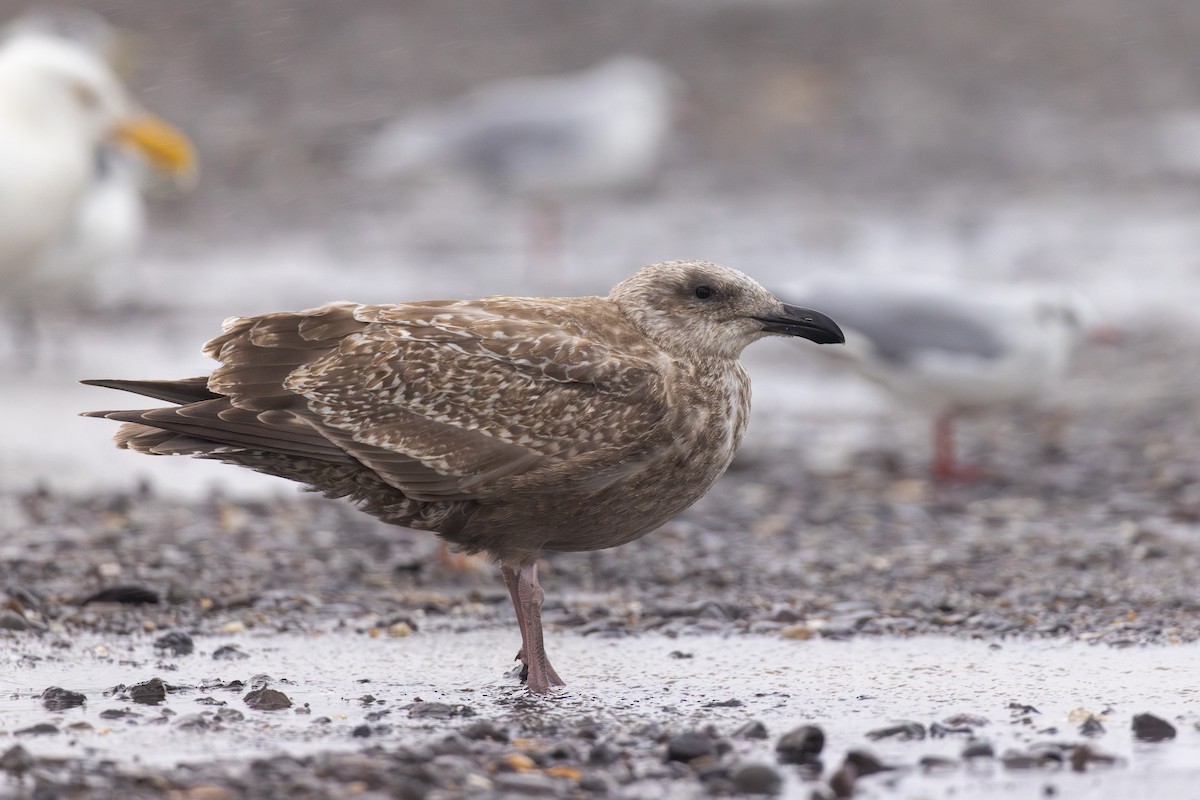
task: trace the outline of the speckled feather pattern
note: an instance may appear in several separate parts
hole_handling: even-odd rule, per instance
[[[496,297],[475,301],[436,301],[383,305],[333,304],[309,311],[231,319],[204,350],[220,364],[207,379],[167,382],[109,382],[105,384],[180,403],[160,410],[99,413],[127,423],[117,435],[118,445],[151,454],[186,454],[221,460],[290,479],[333,497],[345,497],[384,521],[434,531],[468,552],[484,551],[505,564],[531,564],[543,550],[575,551],[611,547],[642,536],[696,501],[727,468],[742,438],[749,412],[750,382],[736,359],[745,345],[765,334],[746,314],[777,309],[780,303],[742,273],[701,262],[670,262],[646,268],[618,286],[609,297],[559,298]],[[733,298],[728,309],[699,305],[689,293],[698,279],[720,286]]]

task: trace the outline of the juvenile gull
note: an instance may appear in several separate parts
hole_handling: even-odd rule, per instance
[[[115,436],[118,446],[153,455],[190,455],[224,461],[299,482],[330,497],[344,497],[385,522],[436,532],[466,553],[485,552],[500,565],[520,626],[528,689],[539,694],[563,683],[544,655],[536,563],[542,551],[586,551],[616,546],[641,537],[697,501],[727,468],[742,437],[749,412],[750,386],[738,358],[745,345],[770,334],[798,336],[823,344],[844,341],[837,324],[818,312],[784,304],[741,272],[699,261],[673,261],[644,268],[602,297],[556,298],[495,297],[472,301],[433,301],[383,305],[333,304],[309,311],[230,319],[204,352],[221,363],[208,377],[171,381],[84,381],[92,385],[126,390],[176,404],[169,408],[88,413],[126,423]]]
[[[798,293],[805,302],[816,303],[836,316],[846,331],[846,346],[834,354],[850,362],[860,373],[884,387],[901,401],[934,414],[932,475],[941,479],[973,479],[983,474],[977,466],[960,463],[955,457],[954,422],[963,413],[1036,401],[1064,378],[1077,347],[1088,335],[1105,336],[1095,311],[1084,297],[1061,288],[978,284],[964,285],[908,283],[901,285],[838,282],[812,286]]]

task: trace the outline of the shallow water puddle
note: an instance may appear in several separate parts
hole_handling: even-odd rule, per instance
[[[0,747],[19,741],[34,753],[157,765],[422,742],[484,717],[528,736],[547,722],[593,718],[607,736],[627,736],[649,721],[671,732],[712,723],[725,736],[750,719],[764,721],[772,737],[764,743],[738,742],[747,758],[774,761],[773,747],[780,734],[802,723],[818,724],[826,734],[825,770],[836,769],[847,749],[867,749],[887,763],[909,767],[859,781],[859,796],[1030,796],[1051,784],[1068,797],[1186,796],[1200,776],[1200,699],[1197,686],[1200,645],[1115,649],[1075,643],[1006,641],[1001,644],[938,638],[793,641],[755,636],[669,638],[652,634],[611,640],[551,633],[549,649],[570,687],[551,699],[529,699],[504,672],[516,647],[515,631],[499,629],[375,639],[350,633],[198,637],[193,655],[163,658],[145,640],[79,637],[66,650],[45,640],[8,639],[0,686]],[[1094,749],[1121,758],[1121,764],[1085,772],[1005,771],[995,759],[978,759],[940,774],[924,775],[914,767],[922,756],[959,757],[967,741],[963,734],[915,741],[867,740],[867,733],[904,719],[927,725],[959,713],[988,718],[975,734],[991,743],[997,755],[1039,742],[1082,742],[1074,709],[1100,714],[1106,732],[1090,740]],[[205,680],[245,681],[264,673],[295,704],[291,710],[255,712],[242,699],[247,689],[196,688]],[[180,688],[160,706],[140,705],[103,692],[156,677]],[[1130,730],[1131,717],[1144,711],[1169,720],[1179,731],[1174,740],[1156,744],[1136,743]],[[201,698],[211,698],[243,713],[246,719],[203,730],[186,730],[181,720],[220,708]],[[404,707],[418,699],[470,706],[474,718],[413,718]],[[59,712],[46,711],[37,696],[50,685],[85,693],[87,706]],[[212,651],[233,643],[249,657],[235,661],[214,661]],[[56,735],[15,735],[20,730],[47,721],[60,728]],[[790,771],[786,794],[807,797],[812,788]],[[141,716],[106,719],[101,712],[125,708]],[[351,731],[365,723],[373,728],[370,738],[355,738]],[[1009,705],[1033,706],[1038,712],[1015,713]]]

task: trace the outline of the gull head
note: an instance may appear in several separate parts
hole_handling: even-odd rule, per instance
[[[674,261],[647,266],[615,287],[608,297],[649,338],[672,355],[683,357],[705,356],[736,359],[747,345],[767,335],[799,336],[821,344],[845,342],[842,332],[834,321],[819,312],[784,303],[752,279],[738,271],[703,261]]]
[[[0,114],[12,124],[23,125],[37,138],[70,138],[89,151],[107,142],[125,145],[140,152],[152,166],[167,172],[188,176],[193,171],[195,162],[191,144],[182,133],[141,109],[129,95],[114,72],[95,49],[65,36],[43,31],[17,29],[0,41]]]

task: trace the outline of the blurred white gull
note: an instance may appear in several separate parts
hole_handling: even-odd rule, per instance
[[[641,57],[621,54],[584,71],[555,76],[513,79],[487,84],[439,108],[422,111],[385,125],[352,160],[352,169],[363,178],[409,177],[437,170],[459,171],[498,191],[523,195],[536,203],[541,214],[539,237],[558,238],[559,214],[556,203],[566,194],[625,188],[648,182],[657,172],[672,132],[681,81],[661,65]]]
[[[34,19],[24,18],[5,28],[0,37],[0,202],[0,280],[4,288],[3,297],[22,335],[31,336],[35,307],[46,300],[76,300],[87,291],[88,273],[108,258],[129,254],[142,232],[140,158],[151,167],[178,175],[190,175],[195,166],[191,146],[181,133],[144,111],[132,100],[95,42]]]
[[[1101,326],[1095,308],[1078,293],[1063,288],[1001,285],[912,283],[900,284],[830,281],[811,285],[795,294],[805,303],[816,304],[838,320],[846,335],[846,346],[831,356],[847,360],[859,373],[884,387],[902,402],[934,414],[932,475],[939,479],[977,479],[984,474],[977,466],[960,464],[955,457],[954,422],[960,414],[1039,401],[1064,378],[1077,347],[1090,335],[1099,339],[1111,335],[1111,329]]]

